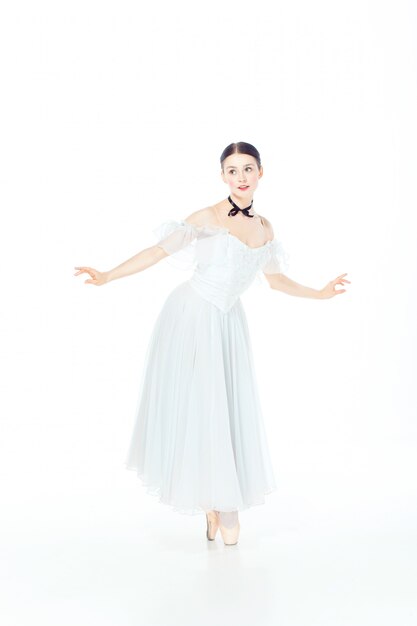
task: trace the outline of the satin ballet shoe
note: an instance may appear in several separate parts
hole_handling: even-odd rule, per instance
[[[212,541],[215,539],[219,526],[219,514],[215,511],[206,512],[207,531],[206,534],[208,540]]]
[[[239,522],[232,528],[228,528],[220,524],[219,527],[221,535],[225,545],[237,545],[240,531],[240,524]]]
[[[240,526],[238,514],[238,510],[234,510],[232,511],[216,511],[219,515],[219,526],[222,537],[225,545],[235,545],[238,543],[238,539],[240,531]]]

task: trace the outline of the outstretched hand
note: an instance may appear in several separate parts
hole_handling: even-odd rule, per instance
[[[345,292],[347,289],[336,289],[336,285],[340,284],[343,285],[346,283],[352,284],[348,279],[344,278],[348,273],[344,273],[328,283],[324,288],[320,290],[321,298],[326,299]]]
[[[100,286],[108,282],[108,272],[100,272],[91,267],[79,266],[75,266],[75,269],[80,270],[74,274],[75,277],[83,273],[88,273],[91,278],[84,281],[84,283],[88,284],[92,284]]]

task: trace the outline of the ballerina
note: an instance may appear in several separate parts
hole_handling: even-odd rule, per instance
[[[206,538],[213,541],[219,528],[225,545],[237,545],[240,531],[238,512],[265,502],[265,495],[277,489],[267,441],[256,381],[249,329],[240,296],[262,272],[271,288],[293,296],[321,299],[329,299],[346,291],[335,286],[350,283],[345,272],[332,280],[319,290],[297,283],[285,274],[289,265],[288,256],[270,221],[253,210],[253,196],[263,173],[259,151],[247,142],[230,143],[223,151],[220,158],[222,181],[229,186],[229,195],[213,205],[195,211],[183,219],[166,220],[155,229],[156,243],[114,268],[103,272],[87,266],[76,266],[76,275],[89,274],[86,284],[101,286],[119,278],[143,271],[163,259],[188,261],[192,276],[175,287],[168,295],[154,325],[144,363],[133,430],[126,459],[126,468],[136,471],[148,493],[180,513],[196,514],[206,513]]]

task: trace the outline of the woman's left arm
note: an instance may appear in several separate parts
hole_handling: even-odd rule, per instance
[[[267,272],[264,273],[272,289],[278,290],[293,296],[306,297],[316,299],[327,299],[345,292],[347,289],[335,289],[337,284],[351,283],[348,279],[344,278],[348,273],[340,275],[326,284],[323,288],[318,290],[295,282],[280,271],[280,263],[277,259],[273,257],[271,263],[266,265]],[[274,239],[274,230],[271,222],[262,216],[262,222],[266,232],[267,237],[270,241]]]
[[[336,285],[341,284],[350,283],[349,279],[343,278],[348,274],[345,273],[332,280],[319,290],[297,283],[282,273],[276,273],[272,274],[264,274],[266,277],[271,288],[277,290],[281,291],[290,295],[318,299],[327,299],[339,294],[344,293],[347,289],[336,289]]]

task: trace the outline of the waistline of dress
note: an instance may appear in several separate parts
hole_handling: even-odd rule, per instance
[[[223,313],[226,314],[230,312],[233,307],[237,305],[238,302],[240,302],[240,298],[236,297],[230,306],[221,306],[219,299],[213,299],[209,298],[199,284],[198,281],[194,280],[194,276],[185,281],[194,291],[198,295],[206,301],[215,306]]]

